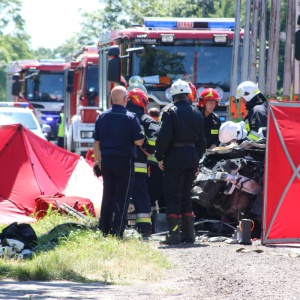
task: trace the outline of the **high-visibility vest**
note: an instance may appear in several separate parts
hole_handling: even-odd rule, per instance
[[[61,121],[61,123],[59,125],[58,132],[57,136],[60,137],[64,137],[64,113],[60,113]]]

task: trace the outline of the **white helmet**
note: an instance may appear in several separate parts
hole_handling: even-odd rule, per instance
[[[245,123],[244,121],[237,123],[235,123],[231,121],[227,121],[222,124],[219,130],[219,139],[221,143],[228,143],[233,140],[241,140],[247,137],[247,132],[245,128]]]
[[[260,91],[258,87],[254,82],[249,81],[245,81],[241,83],[240,83],[236,91],[236,98],[243,98],[248,102],[256,95],[259,93],[260,93]]]
[[[171,87],[171,92],[172,96],[174,96],[180,94],[190,94],[192,92],[190,87],[188,83],[189,82],[184,81],[180,79],[179,79],[173,83]]]

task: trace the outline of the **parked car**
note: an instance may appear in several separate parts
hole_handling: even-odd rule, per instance
[[[0,102],[0,125],[15,124],[19,123],[40,137],[46,140],[48,135],[51,131],[51,127],[49,125],[45,124],[41,127],[37,119],[32,110],[28,108],[28,103],[18,102]]]

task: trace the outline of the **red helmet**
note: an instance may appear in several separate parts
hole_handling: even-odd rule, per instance
[[[149,102],[147,95],[146,96],[145,92],[138,88],[134,88],[128,92],[128,96],[132,103],[145,109]]]
[[[201,93],[199,98],[198,105],[201,109],[202,108],[204,107],[206,102],[212,100],[212,101],[216,101],[218,104],[220,101],[220,99],[217,91],[211,88],[205,88]]]
[[[191,91],[192,92],[188,94],[189,101],[190,100],[193,102],[195,102],[197,98],[197,91],[195,86],[190,82],[187,83],[189,84]]]

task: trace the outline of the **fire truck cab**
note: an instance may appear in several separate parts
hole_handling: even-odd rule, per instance
[[[93,138],[92,138],[95,122],[99,112],[99,74],[98,63],[99,57],[97,47],[84,47],[72,56],[66,59],[65,76],[65,105],[64,109],[65,119],[65,148],[70,151],[80,154],[85,155],[89,148],[93,146]]]
[[[10,62],[6,69],[6,79],[7,101],[28,102],[33,106],[40,125],[46,124],[50,125],[51,129],[50,138],[56,138],[58,128],[57,121],[62,107],[64,103],[64,95],[63,91],[64,85],[64,76],[63,72],[65,63],[64,60],[50,59],[43,59],[39,60],[23,60]]]
[[[198,98],[204,88],[211,87],[217,90],[221,100],[216,110],[222,121],[229,119],[228,109],[230,94],[235,19],[231,18],[158,18],[150,17],[143,20],[143,25],[135,25],[130,28],[121,30],[109,40],[105,34],[100,36],[99,44],[104,48],[112,44],[119,47],[121,55],[110,60],[120,59],[120,74],[112,76],[109,74],[110,70],[117,69],[109,67],[111,61],[108,62],[108,77],[117,80],[123,76],[126,80],[135,75],[141,76],[147,89],[150,102],[148,108],[155,106],[161,108],[172,101],[170,90],[171,84],[179,78],[191,82],[196,86]],[[241,64],[241,50],[239,50],[239,67]],[[240,44],[242,45],[243,30],[240,34]]]

